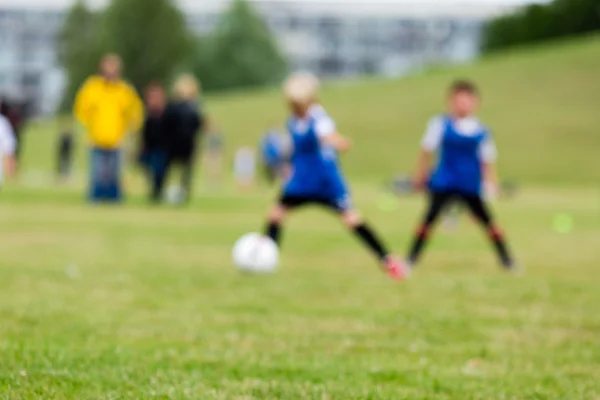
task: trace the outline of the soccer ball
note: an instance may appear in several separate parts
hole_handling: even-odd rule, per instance
[[[270,238],[257,233],[249,233],[242,237],[235,243],[232,254],[233,262],[237,268],[244,272],[257,273],[267,273],[274,272],[278,265],[279,259],[279,252],[276,243]]]

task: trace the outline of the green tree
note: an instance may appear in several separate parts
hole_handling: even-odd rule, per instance
[[[225,89],[262,86],[277,82],[284,76],[287,70],[287,64],[275,41],[274,37],[266,24],[246,0],[234,0],[229,8],[221,17],[213,34],[201,40],[198,46],[194,69],[206,89]]]
[[[484,51],[492,51],[517,45],[538,42],[554,38],[582,34],[588,32],[600,30],[600,5],[597,0],[555,0],[549,4],[537,4],[531,5],[515,13],[502,16],[490,22],[486,28],[484,40]]]
[[[112,0],[103,15],[101,27],[101,38],[104,48],[121,56],[124,63],[125,74],[139,91],[151,81],[168,81],[172,76],[186,61],[192,42],[191,36],[187,29],[184,16],[171,0]]]
[[[67,78],[66,86],[61,105],[61,110],[65,111],[71,109],[76,94],[78,89],[88,76],[96,70],[99,57],[101,50],[97,38],[97,17],[86,6],[83,0],[78,0],[69,11],[59,34],[58,55],[60,63],[66,72]]]
[[[557,34],[564,35],[570,35],[583,33],[600,30],[600,2],[597,0],[555,0],[551,6],[555,11],[555,13],[561,17],[561,24],[558,30]]]

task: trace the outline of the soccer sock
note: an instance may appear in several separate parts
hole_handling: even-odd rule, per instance
[[[279,247],[280,234],[281,226],[279,223],[274,222],[270,222],[266,230],[266,236],[270,237]]]
[[[415,266],[425,245],[426,245],[429,235],[430,227],[427,225],[423,225],[419,227],[419,228],[415,236],[408,259],[411,265]]]
[[[492,225],[488,227],[488,233],[494,245],[496,251],[502,263],[506,267],[512,266],[513,260],[509,253],[502,231],[497,227]]]
[[[354,231],[359,238],[376,254],[379,259],[384,260],[389,254],[371,228],[366,224],[364,223],[354,228]]]

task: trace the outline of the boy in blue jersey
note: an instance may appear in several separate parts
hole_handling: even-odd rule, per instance
[[[420,188],[428,186],[429,190],[430,204],[423,221],[417,232],[407,260],[411,266],[416,265],[429,236],[432,227],[442,212],[449,204],[458,201],[467,206],[473,215],[485,228],[494,246],[501,263],[505,268],[511,270],[515,268],[514,260],[510,254],[501,231],[495,223],[483,198],[482,187],[484,182],[497,187],[497,178],[494,164],[497,156],[497,152],[489,131],[475,116],[479,103],[478,91],[475,85],[469,81],[459,80],[451,86],[449,96],[449,113],[431,120],[424,136],[415,179],[415,185]],[[439,154],[437,165],[430,174],[433,156]]]
[[[284,186],[279,201],[270,211],[266,234],[279,245],[281,225],[288,212],[302,206],[312,204],[323,206],[337,213],[343,221],[378,258],[382,266],[392,278],[400,280],[406,277],[408,271],[403,262],[391,256],[372,230],[352,207],[349,192],[338,161],[338,152],[348,152],[351,146],[350,140],[338,133],[334,122],[318,102],[319,82],[313,75],[300,73],[292,75],[284,84],[284,93],[291,112],[287,125],[293,148],[291,156],[291,174]]]

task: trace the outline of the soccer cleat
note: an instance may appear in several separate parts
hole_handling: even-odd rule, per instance
[[[410,269],[404,260],[403,260],[390,256],[384,261],[384,265],[386,270],[388,274],[392,279],[400,281],[404,280],[409,277],[410,273]]]

